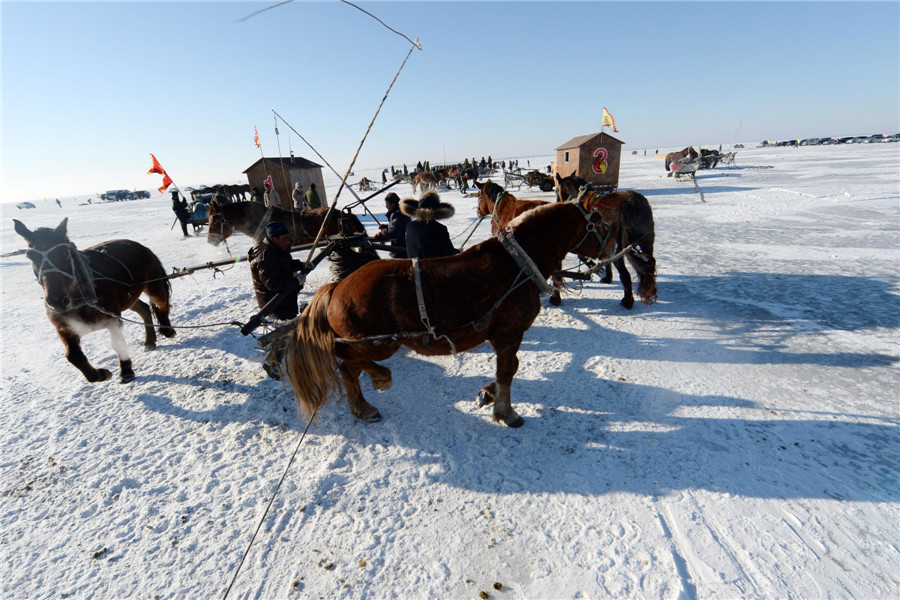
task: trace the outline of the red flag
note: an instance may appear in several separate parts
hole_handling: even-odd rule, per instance
[[[254,138],[254,142],[257,148],[261,147],[258,135],[258,131],[255,125],[254,128],[254,133],[255,131]]]
[[[150,155],[153,163],[150,169],[147,174],[152,174],[154,173],[159,174],[166,175],[166,171],[162,168],[155,156],[151,153]]]
[[[160,193],[164,193],[167,188],[173,183],[173,181],[162,167],[154,155],[151,152],[152,165],[147,174],[159,174],[163,175],[162,187],[158,188]]]
[[[274,189],[273,181],[271,175],[269,175],[264,181],[264,186],[268,184],[269,188]]]

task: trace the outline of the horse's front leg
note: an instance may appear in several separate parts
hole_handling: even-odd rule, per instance
[[[630,273],[626,267],[624,258],[621,257],[614,262],[615,266],[623,286],[624,296],[620,303],[626,308],[631,309],[634,304],[634,299],[632,287],[632,279]]]
[[[156,350],[156,334],[149,306],[141,300],[139,298],[130,309],[140,315],[145,327],[145,341],[144,346],[145,350]]]
[[[132,367],[132,363],[124,336],[122,323],[117,319],[111,319],[107,327],[110,334],[110,342],[117,355],[119,360],[120,376],[120,383],[127,383],[133,381],[136,377]]]
[[[66,359],[81,372],[89,382],[97,382],[107,380],[111,378],[111,372],[106,369],[96,369],[89,363],[80,346],[80,337],[68,330],[58,330],[58,334],[66,349]]]
[[[362,369],[358,363],[345,360],[339,363],[339,371],[341,373],[347,395],[351,413],[359,419],[369,422],[376,422],[381,420],[381,415],[377,408],[368,403],[362,395],[359,379]],[[388,383],[390,380],[390,372],[388,369]],[[376,380],[373,377],[373,386]]]
[[[495,421],[501,421],[510,427],[517,428],[524,424],[524,421],[511,406],[511,397],[510,392],[512,380],[518,369],[519,362],[517,357],[517,353],[521,343],[522,337],[520,333],[518,336],[507,338],[490,340],[497,356],[497,363],[496,378],[493,389],[494,395],[493,417]]]

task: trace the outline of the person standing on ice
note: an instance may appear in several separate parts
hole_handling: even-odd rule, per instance
[[[265,192],[264,194],[267,206],[272,207],[282,208],[280,196],[277,191],[273,188],[272,184],[267,181],[265,183]]]
[[[292,193],[293,206],[295,211],[301,211],[308,210],[309,206],[300,182],[297,182]]]
[[[306,199],[309,209],[315,209],[321,207],[321,201],[317,192],[315,183],[310,183],[309,188],[306,193]]]
[[[441,202],[437,193],[431,189],[418,202],[414,199],[404,199],[401,203],[400,209],[402,213],[412,219],[406,226],[406,248],[408,258],[433,258],[454,255],[460,253],[452,244],[447,227],[437,220],[451,218],[455,212],[454,206]]]
[[[398,248],[398,250],[391,250],[389,255],[393,258],[406,258],[405,248],[406,244],[406,229],[407,225],[410,221],[410,217],[402,213],[399,206],[400,200],[396,193],[391,192],[386,195],[385,200],[385,206],[387,210],[388,223],[380,225],[380,231],[373,236],[373,240],[389,242],[392,248]]]
[[[172,209],[181,225],[184,237],[189,237],[187,229],[187,222],[189,219],[189,213],[186,200],[184,199],[179,199],[179,194],[177,190],[171,191],[172,197]]]

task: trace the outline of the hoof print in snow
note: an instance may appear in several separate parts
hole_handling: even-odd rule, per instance
[[[108,550],[107,548],[103,548],[103,549],[93,553],[90,557],[95,560],[100,558],[107,554]]]

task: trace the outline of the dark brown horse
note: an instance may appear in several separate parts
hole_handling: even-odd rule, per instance
[[[375,362],[386,360],[404,345],[423,355],[443,355],[470,350],[488,340],[497,354],[496,380],[482,388],[479,398],[482,405],[494,402],[493,418],[515,428],[524,422],[511,406],[510,385],[518,367],[517,353],[524,334],[540,311],[539,294],[547,288],[546,280],[569,251],[577,251],[588,233],[589,224],[601,224],[597,214],[585,214],[578,204],[547,204],[524,214],[509,223],[513,241],[490,238],[453,257],[417,260],[381,260],[368,263],[342,281],[320,287],[294,326],[273,340],[270,354],[285,343],[287,347],[285,370],[293,386],[299,408],[312,413],[325,403],[331,391],[341,390],[340,374],[352,414],[366,421],[379,421],[381,413],[363,398],[358,377],[365,370],[376,390],[387,390],[392,384],[391,370]]]
[[[693,147],[689,146],[679,152],[667,153],[665,160],[665,167],[666,171],[670,171],[670,168],[673,163],[677,163],[685,158],[692,160],[699,156],[698,152]]]
[[[562,202],[580,198],[580,203],[585,210],[597,210],[611,227],[610,237],[619,252],[631,244],[635,250],[625,254],[639,278],[638,294],[642,302],[648,305],[657,300],[656,263],[653,253],[655,232],[651,206],[644,196],[634,191],[622,191],[604,195],[594,191],[580,192],[586,181],[574,175],[562,179],[556,173],[555,178],[558,200]],[[634,303],[631,275],[625,265],[625,257],[620,257],[613,261],[624,289],[624,296],[621,302],[626,308],[632,308]],[[612,282],[612,272],[608,262],[601,282],[608,283]],[[581,254],[589,258],[598,258],[599,254]],[[607,247],[606,254],[612,254]]]
[[[273,221],[282,221],[292,233],[294,245],[313,242],[328,212],[328,207],[322,207],[305,211],[288,211],[275,207],[267,207],[257,202],[238,202],[224,205],[210,204],[207,241],[211,244],[217,246],[237,231],[257,240],[264,238],[266,223]],[[341,214],[337,211],[332,211],[324,230],[324,235],[335,235],[341,232],[340,219],[349,219],[349,230],[355,233],[364,233],[364,228],[358,218],[351,214]]]
[[[47,315],[65,346],[67,360],[82,372],[89,382],[105,381],[111,377],[110,370],[94,368],[81,350],[80,339],[83,334],[105,328],[109,331],[111,343],[119,359],[120,381],[126,383],[136,378],[122,330],[121,313],[129,309],[140,315],[145,325],[145,349],[155,349],[156,339],[152,315],[156,316],[160,334],[167,337],[176,335],[169,320],[170,286],[164,268],[152,251],[137,242],[123,239],[108,241],[79,252],[66,234],[67,218],[55,229],[41,228],[31,231],[18,220],[14,220],[15,231],[25,239],[29,248],[26,254],[33,264],[35,274],[44,289]],[[150,307],[139,298],[143,292],[150,299]]]

